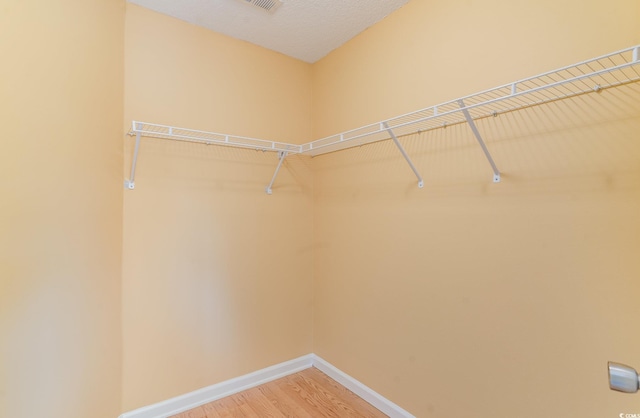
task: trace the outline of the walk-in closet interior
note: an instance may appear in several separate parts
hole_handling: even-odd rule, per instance
[[[146,0],[6,1],[0,6],[0,113],[2,120],[0,232],[0,417],[160,418],[184,409],[226,384],[238,390],[247,376],[276,376],[275,367],[313,365],[329,373],[391,417],[617,417],[640,412],[639,396],[609,390],[607,361],[640,366],[640,2],[633,0],[410,0],[322,57],[302,60],[143,6]],[[239,0],[174,1],[180,8]],[[384,2],[360,0],[362,14]],[[265,23],[297,0],[284,0]]]

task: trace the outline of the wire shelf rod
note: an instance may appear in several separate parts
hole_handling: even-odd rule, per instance
[[[130,134],[137,137],[129,187],[133,189],[133,179],[141,136],[267,151],[281,153],[276,176],[286,154],[305,154],[316,155],[345,149],[375,142],[454,125],[522,109],[626,84],[640,81],[640,45],[632,47],[563,67],[456,99],[329,136],[300,145],[170,126],[133,121]],[[492,163],[494,173],[499,173]]]
[[[513,95],[496,98],[465,106],[469,110],[499,103],[506,100],[516,99],[516,98],[527,95],[533,96],[536,100],[502,110],[502,113],[549,102],[563,99],[594,91],[594,87],[550,96],[545,96],[540,93],[555,86],[549,86],[543,86],[520,92]],[[338,141],[329,142],[322,144],[318,144],[318,142],[328,141],[332,138],[340,136],[334,135],[320,139],[312,142],[312,149],[315,151],[347,142],[385,132],[379,128],[373,131],[369,131]],[[458,108],[444,112],[440,112],[435,115],[425,117],[389,126],[393,129],[401,128],[438,119],[443,119],[453,114],[460,113],[462,109]],[[379,124],[379,123],[364,126],[360,128],[344,132],[343,135],[367,128],[372,128]],[[571,81],[554,82],[554,84],[560,85]],[[436,106],[440,108],[449,103],[447,103]]]
[[[267,151],[280,151],[285,150],[291,153],[300,153],[302,150],[302,146],[288,143],[264,140],[255,138],[231,135],[204,131],[143,122],[133,121],[132,125],[131,134],[135,135],[139,133],[143,136],[164,139],[171,139],[208,144],[223,145]],[[177,131],[184,133],[175,133]]]
[[[498,102],[519,97],[532,96],[537,99],[522,106],[524,107],[570,97],[592,91],[636,81],[637,79],[628,77],[625,81],[615,76],[615,72],[637,65],[637,61],[628,61],[624,58],[624,63],[612,67],[608,67],[589,73],[584,72],[571,78],[564,77],[559,71],[570,69],[580,65],[601,60],[603,57],[566,67],[560,70],[553,71],[471,95],[463,97],[462,100],[470,99],[474,101],[465,107],[470,109],[491,105]],[[390,125],[391,129],[395,129],[427,121],[436,118],[440,118],[448,114],[460,112],[459,108],[443,112],[439,109],[455,103],[454,100],[389,119],[387,122],[410,117],[417,114],[431,112],[431,116],[424,117],[397,124]],[[384,130],[379,128],[380,122],[378,122],[347,131],[342,133],[343,137],[355,132],[366,130],[370,131],[345,138],[341,142],[345,142],[382,132]],[[484,94],[492,94],[499,90],[515,85],[521,85],[525,83],[531,83],[536,86],[505,95],[500,95],[494,98],[477,102],[473,100]],[[600,76],[610,74],[616,81],[607,83],[603,86],[598,84],[591,86],[584,80]],[[337,144],[329,140],[341,134],[329,136],[312,142],[312,148],[316,150]],[[563,88],[564,92],[549,96],[544,95],[545,91],[554,90],[559,91]],[[578,81],[582,84],[584,88],[569,89],[566,85],[575,85]],[[552,82],[545,84],[540,84],[542,77],[548,77]],[[512,110],[519,109],[516,105]],[[560,78],[553,78],[552,74]],[[321,142],[329,142],[320,145]],[[610,58],[608,55],[603,58]]]

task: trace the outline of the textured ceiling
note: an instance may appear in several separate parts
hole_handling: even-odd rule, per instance
[[[410,0],[283,0],[283,4],[272,14],[259,8],[247,4],[242,0],[128,0],[142,6],[212,30],[217,32],[261,46],[310,63],[315,62],[408,2]]]

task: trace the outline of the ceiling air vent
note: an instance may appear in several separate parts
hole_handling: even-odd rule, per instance
[[[246,4],[248,4],[261,9],[270,13],[274,13],[277,8],[282,4],[282,0],[238,0]]]

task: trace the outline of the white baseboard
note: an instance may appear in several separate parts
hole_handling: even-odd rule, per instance
[[[314,354],[309,354],[298,358],[288,361],[242,376],[235,378],[170,399],[121,414],[119,418],[166,418],[228,396],[295,373],[314,366],[365,400],[391,418],[415,418],[414,416],[397,405]]]
[[[365,385],[314,354],[312,354],[313,360],[313,366],[323,372],[336,381],[344,386],[391,418],[416,418],[411,414],[402,408]]]
[[[211,402],[234,394],[312,367],[314,355],[310,354],[235,378],[157,403],[121,414],[119,418],[166,418]]]

